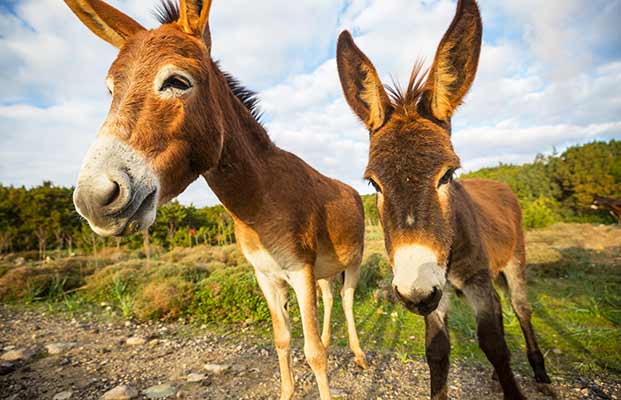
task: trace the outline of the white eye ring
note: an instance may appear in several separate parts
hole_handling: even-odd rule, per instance
[[[162,98],[174,98],[179,97],[188,93],[193,89],[195,82],[194,78],[188,72],[173,65],[166,65],[160,69],[154,81],[154,85],[153,87],[156,94]],[[183,89],[172,85],[165,87],[166,82],[175,78],[185,84],[186,88]]]
[[[112,77],[110,76],[109,75],[106,79],[106,86],[108,90],[111,95],[114,93],[114,81]]]

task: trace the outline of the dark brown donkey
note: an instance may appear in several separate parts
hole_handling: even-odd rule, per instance
[[[604,196],[595,195],[591,204],[591,209],[602,210],[606,210],[616,219],[619,224],[621,224],[621,198],[616,199],[612,198],[602,197]]]
[[[447,308],[449,301],[445,288],[447,282],[466,298],[475,311],[479,344],[494,368],[507,399],[523,399],[510,366],[510,355],[504,337],[500,302],[492,284],[493,280],[506,281],[513,308],[519,319],[527,344],[528,357],[538,383],[550,384],[531,323],[531,309],[527,299],[524,239],[521,223],[521,211],[515,196],[505,184],[484,180],[453,181],[454,171],[460,167],[460,161],[451,144],[451,116],[472,84],[478,64],[482,32],[482,24],[476,1],[460,0],[457,5],[456,15],[438,47],[433,64],[423,84],[420,64],[415,67],[406,91],[391,88],[392,97],[387,94],[372,63],[355,45],[349,32],[343,32],[338,40],[337,55],[338,69],[345,96],[350,106],[370,131],[370,151],[365,176],[377,190],[377,203],[385,235],[385,245],[394,273],[393,286],[397,296],[410,311],[426,316],[426,354],[431,373],[431,398],[446,399],[450,344],[446,323]]]
[[[322,175],[294,155],[275,146],[257,119],[254,95],[220,70],[210,56],[211,40],[208,21],[210,1],[182,0],[180,5],[167,0],[160,8],[162,26],[153,30],[146,30],[131,18],[99,0],[65,0],[87,28],[120,50],[108,73],[107,84],[112,96],[110,111],[84,161],[74,194],[75,206],[96,232],[103,235],[121,235],[148,228],[154,220],[157,206],[182,192],[193,181],[202,175],[234,218],[236,237],[243,253],[255,268],[256,276],[270,309],[281,374],[281,399],[291,399],[294,391],[294,375],[291,367],[290,330],[287,306],[288,285],[292,286],[299,301],[305,340],[304,352],[317,380],[321,399],[329,399],[326,350],[320,336],[316,313],[316,280],[325,291],[329,287],[327,279],[344,271],[345,277],[342,294],[351,348],[359,365],[367,366],[357,337],[352,310],[355,287],[359,277],[364,235],[362,202],[351,187]]]

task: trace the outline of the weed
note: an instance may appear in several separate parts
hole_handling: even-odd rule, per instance
[[[134,298],[132,294],[128,291],[128,283],[124,280],[119,277],[120,276],[115,276],[112,282],[112,285],[110,289],[111,296],[113,301],[117,303],[121,311],[122,315],[126,318],[130,318],[132,314],[134,302]]]

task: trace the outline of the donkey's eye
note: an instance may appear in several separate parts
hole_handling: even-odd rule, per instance
[[[382,191],[379,185],[373,179],[369,178],[368,181],[370,186],[371,185],[375,189],[377,193],[382,193]]]
[[[160,91],[165,91],[170,89],[182,91],[188,91],[192,86],[191,82],[186,78],[182,76],[178,75],[172,75],[165,80],[161,86]]]
[[[447,170],[443,176],[441,178],[438,183],[438,187],[439,187],[448,183],[452,181],[455,170],[451,168],[452,169]]]

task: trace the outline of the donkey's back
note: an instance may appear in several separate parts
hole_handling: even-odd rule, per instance
[[[495,279],[505,266],[515,260],[522,266],[524,262],[524,239],[522,227],[522,213],[516,196],[508,185],[496,181],[483,179],[465,179],[459,181],[469,195],[474,207],[482,241],[490,261],[490,271]]]

